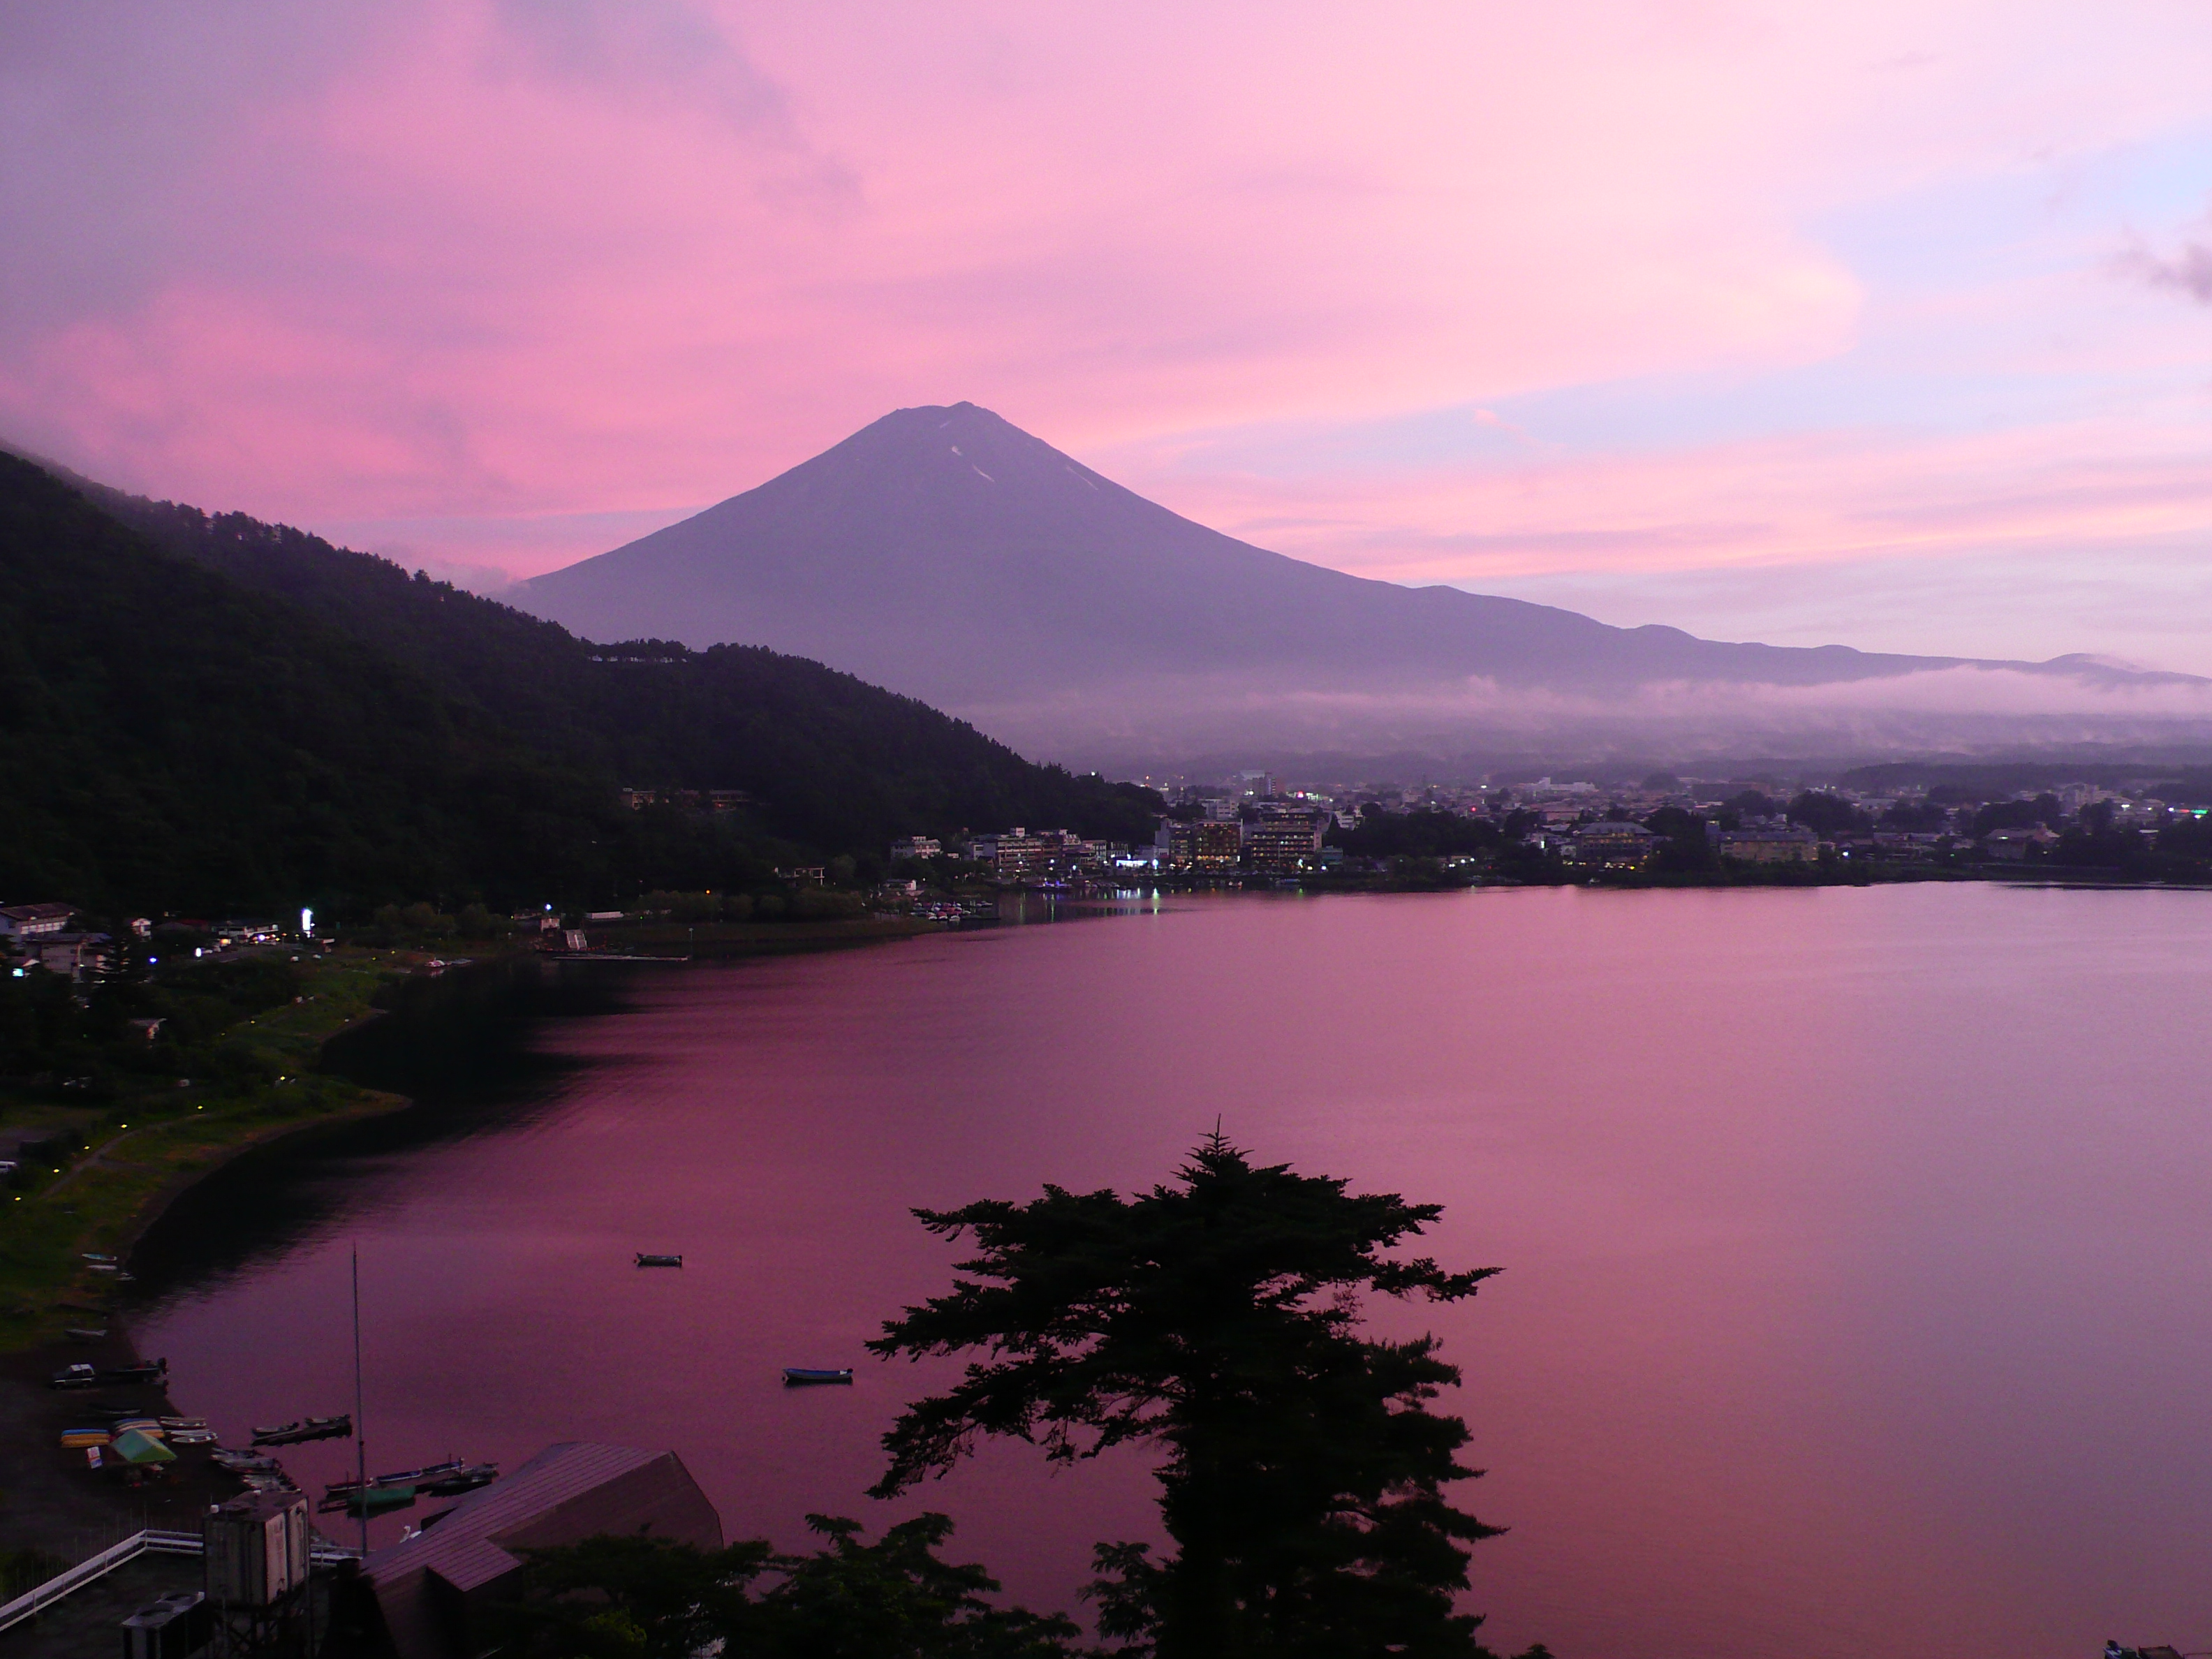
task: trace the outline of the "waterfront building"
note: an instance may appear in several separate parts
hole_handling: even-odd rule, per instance
[[[1294,876],[1313,867],[1322,846],[1322,820],[1314,814],[1269,817],[1241,826],[1241,854],[1245,866],[1256,873],[1275,876]]]
[[[1030,832],[1018,825],[1007,832],[973,838],[967,847],[969,858],[990,866],[996,879],[1015,885],[1066,880],[1103,863],[1103,846],[1064,830]]]
[[[909,859],[928,859],[939,856],[943,850],[940,842],[933,837],[916,836],[893,840],[890,847],[890,861],[895,864]]]
[[[48,902],[0,907],[0,938],[27,939],[63,933],[76,911],[74,904]]]
[[[1165,866],[1171,871],[1186,873],[1216,874],[1232,872],[1238,868],[1242,850],[1241,826],[1235,822],[1186,823],[1170,820],[1160,831]]]
[[[2008,828],[1994,830],[1983,839],[1984,850],[1992,858],[2014,861],[2024,860],[2031,851],[2043,851],[2057,843],[2058,836],[2040,823],[2024,828]]]
[[[1816,862],[1820,839],[1811,829],[1800,825],[1781,823],[1722,833],[1721,851],[1723,855],[1749,863]]]
[[[724,1544],[720,1517],[676,1454],[580,1442],[550,1446],[511,1474],[461,1499],[414,1537],[370,1553],[362,1566],[391,1648],[402,1659],[463,1659],[486,1650],[490,1610],[514,1594],[528,1552],[606,1535],[651,1537],[715,1551]]]
[[[1604,821],[1579,826],[1569,838],[1565,854],[1568,861],[1583,866],[1605,870],[1632,870],[1641,868],[1656,851],[1660,837],[1641,824],[1622,821]]]

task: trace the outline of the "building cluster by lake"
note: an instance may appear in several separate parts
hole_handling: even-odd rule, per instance
[[[1051,886],[1146,874],[1197,880],[1281,880],[1385,875],[1414,860],[1452,868],[1486,864],[1566,877],[1773,866],[2009,866],[2040,860],[2096,867],[2154,855],[2184,840],[2197,856],[2212,854],[2212,823],[2199,850],[2191,838],[2208,808],[2163,799],[2150,778],[2112,787],[2083,781],[2006,793],[1915,786],[1876,791],[1835,786],[1802,789],[1772,777],[1705,780],[1657,775],[1632,787],[1550,778],[1456,786],[1349,785],[1295,788],[1270,773],[1255,770],[1213,782],[1168,781],[1161,789],[1169,808],[1148,845],[1085,839],[1072,831],[1019,826],[946,838],[905,837],[888,849],[894,869],[955,865],[1006,886]]]

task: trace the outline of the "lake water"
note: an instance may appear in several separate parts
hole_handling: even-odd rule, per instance
[[[1447,1264],[1505,1269],[1464,1306],[1376,1310],[1384,1329],[1440,1333],[1486,1476],[1463,1501],[1509,1534],[1476,1549],[1474,1605],[1502,1651],[1543,1638],[1565,1659],[2088,1656],[2107,1638],[2212,1648],[2212,894],[1924,886],[1793,891],[1494,891],[1441,896],[1177,898],[1136,915],[725,967],[612,969],[614,1003],[531,1029],[535,1070],[443,1139],[358,1142],[222,1186],[141,1252],[160,1289],[140,1341],[173,1361],[178,1401],[225,1429],[351,1406],[347,1251],[362,1255],[371,1466],[400,1468],[452,1453],[515,1464],[552,1440],[589,1437],[679,1450],[737,1535],[800,1544],[810,1510],[883,1520],[927,1505],[957,1517],[956,1553],[988,1562],[1030,1603],[1070,1607],[1094,1540],[1152,1535],[1147,1471],[1127,1456],[1053,1475],[1027,1448],[1002,1448],[897,1507],[866,1501],[882,1429],[935,1371],[870,1362],[858,1346],[901,1307],[945,1286],[955,1253],[908,1218],[908,1207],[1163,1180],[1215,1121],[1256,1155],[1448,1206],[1425,1247]],[[782,1364],[860,1364],[858,1387],[786,1392]],[[343,1443],[288,1455],[302,1484],[338,1477]],[[637,1272],[635,1249],[682,1251],[683,1272]]]

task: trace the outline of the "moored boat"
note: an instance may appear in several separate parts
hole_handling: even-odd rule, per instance
[[[297,1443],[327,1438],[346,1437],[351,1435],[353,1428],[351,1414],[341,1413],[333,1416],[306,1419],[275,1427],[258,1426],[253,1431],[252,1443],[258,1446]]]
[[[278,1473],[282,1468],[275,1459],[257,1452],[225,1449],[218,1448],[210,1454],[211,1461],[220,1467],[238,1474]]]
[[[495,1463],[485,1462],[463,1468],[424,1485],[422,1490],[428,1495],[440,1497],[454,1496],[489,1485],[498,1475],[498,1468]]]
[[[638,1252],[635,1255],[635,1265],[639,1267],[667,1267],[682,1268],[684,1258],[679,1254],[653,1253]]]
[[[452,1458],[441,1462],[416,1468],[376,1474],[370,1477],[368,1484],[373,1486],[394,1486],[403,1485],[417,1485],[458,1472],[467,1467],[460,1459]],[[337,1483],[345,1486],[352,1483]]]
[[[852,1384],[855,1374],[851,1368],[830,1369],[786,1367],[781,1373],[786,1386],[805,1386],[827,1384]]]
[[[371,1516],[415,1504],[418,1490],[413,1486],[380,1486],[373,1484],[368,1487],[334,1487],[318,1505],[318,1513],[345,1512],[356,1516]]]

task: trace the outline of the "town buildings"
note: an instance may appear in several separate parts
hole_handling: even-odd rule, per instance
[[[1277,877],[1296,876],[1316,866],[1323,840],[1323,820],[1308,814],[1285,815],[1241,824],[1240,853],[1243,866],[1256,873]]]
[[[1723,856],[1752,863],[1814,863],[1819,857],[1820,836],[1809,828],[1784,822],[1722,832],[1719,847]]]
[[[1632,822],[1608,820],[1582,825],[1569,836],[1564,854],[1569,862],[1588,868],[1616,871],[1639,869],[1650,860],[1661,838],[1645,826]]]
[[[1164,848],[1164,867],[1176,873],[1221,875],[1233,873],[1240,867],[1243,848],[1242,825],[1234,821],[1185,823],[1170,820],[1162,824],[1158,844]]]
[[[0,939],[23,941],[64,933],[76,913],[76,907],[65,902],[50,902],[0,906]]]

